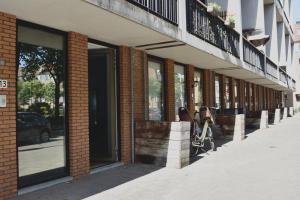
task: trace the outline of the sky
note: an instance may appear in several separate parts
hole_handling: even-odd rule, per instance
[[[294,21],[294,22],[296,21],[300,21],[300,0],[291,0],[292,2],[292,6],[293,12],[292,10]]]

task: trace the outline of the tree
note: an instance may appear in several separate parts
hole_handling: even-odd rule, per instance
[[[17,91],[18,97],[18,105],[28,105],[29,101],[31,97],[30,88],[25,86],[28,86],[25,83],[27,82],[19,81],[18,82],[18,93]]]
[[[19,43],[20,55],[19,61],[22,66],[22,76],[23,80],[28,81],[34,80],[38,74],[48,74],[53,79],[54,83],[54,93],[55,117],[59,117],[59,106],[60,90],[60,86],[63,81],[64,75],[64,58],[63,60],[64,55],[62,50],[45,47],[37,46],[23,43]]]
[[[46,102],[51,103],[53,103],[54,105],[55,101],[54,102],[55,98],[55,84],[54,82],[50,82],[48,83],[43,85],[44,97],[46,101]]]

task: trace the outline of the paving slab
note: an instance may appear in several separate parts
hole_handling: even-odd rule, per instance
[[[246,139],[240,143],[229,142],[218,148],[217,152],[211,152],[207,154],[201,154],[198,159],[190,165],[181,169],[158,168],[150,165],[132,165],[120,167],[107,171],[85,177],[67,184],[61,184],[42,190],[14,198],[20,200],[47,199],[64,200],[74,200],[78,199],[91,200],[164,200],[177,200],[194,199],[217,200],[230,200],[234,199],[249,200],[300,200],[300,192],[300,116],[299,114],[285,120],[277,125],[271,126],[268,129],[258,130],[248,134]]]

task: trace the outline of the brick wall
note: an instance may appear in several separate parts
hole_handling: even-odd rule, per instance
[[[214,76],[214,72],[205,69],[204,71],[203,69],[203,78],[204,82],[203,91],[203,97],[204,105],[210,107],[216,106],[215,105],[215,85]]]
[[[226,107],[225,103],[226,105],[225,98],[226,94],[225,87],[225,77],[224,75],[220,75],[219,77],[220,83],[220,90],[221,106],[221,110],[224,110]]]
[[[147,99],[144,97],[146,97],[145,92],[146,94],[146,85],[145,83],[147,79],[145,70],[147,70],[147,60],[146,55],[143,51],[139,50],[135,50],[134,57],[134,92],[136,95],[134,96],[135,108],[135,120],[145,120],[146,116],[146,111],[145,107]]]
[[[69,152],[70,172],[70,176],[77,177],[88,174],[90,169],[89,154],[89,128],[88,93],[88,58],[87,41],[87,37],[77,33],[71,32],[68,35],[68,98],[69,132]]]
[[[194,66],[190,65],[187,65],[186,68],[186,86],[187,100],[187,104],[188,110],[194,113],[195,109],[194,100],[194,87],[193,89],[194,81]]]
[[[164,91],[165,95],[165,115],[166,113],[165,120],[168,121],[175,121],[175,90],[174,65],[174,61],[173,61],[169,59],[165,59],[165,68],[164,72],[165,76],[165,81],[164,83],[165,87]]]
[[[231,77],[230,80],[230,94],[231,98],[230,99],[231,103],[231,107],[232,109],[235,108],[235,96],[234,83],[235,79]]]
[[[17,178],[16,135],[16,17],[11,15],[5,14],[0,12],[0,60],[3,60],[5,62],[4,66],[0,66],[0,78],[8,81],[8,89],[0,89],[0,95],[7,95],[7,108],[0,108],[0,200],[7,198],[13,195],[17,192]]]
[[[16,135],[16,17],[11,15],[2,13],[0,11],[0,60],[4,60],[5,63],[4,66],[0,66],[0,78],[8,81],[8,89],[0,89],[0,95],[6,95],[7,101],[7,108],[0,108],[0,177],[0,199],[4,199],[13,195],[17,192],[17,178]]]
[[[120,123],[121,121],[120,127],[121,149],[121,160],[125,163],[130,163],[131,161],[131,86],[130,63],[130,57],[131,59],[130,49],[127,47],[122,46],[119,50],[120,54],[119,57],[120,63],[119,79],[120,83],[120,92],[119,90],[120,96]]]
[[[241,108],[245,108],[245,81],[243,80],[239,80],[239,107]]]

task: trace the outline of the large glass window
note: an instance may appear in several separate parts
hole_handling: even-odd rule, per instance
[[[195,103],[195,110],[198,111],[199,111],[200,108],[203,104],[203,75],[202,71],[198,70],[194,72],[194,87],[195,85],[194,89]]]
[[[239,84],[237,80],[233,79],[233,83],[234,97],[234,105],[236,109],[239,107]]]
[[[225,77],[225,107],[226,109],[230,109],[231,107],[230,91],[230,81],[228,77]]]
[[[245,107],[248,111],[249,107],[249,95],[248,97],[249,94],[248,83],[245,82],[244,86],[245,94]]]
[[[220,87],[220,79],[219,75],[216,74],[215,77],[215,100],[216,106],[215,104],[217,110],[221,109],[221,101],[220,90],[221,92]]]
[[[163,65],[160,61],[149,60],[148,65],[148,81],[149,101],[149,120],[163,120],[164,118],[164,106],[163,101],[164,103],[163,94]]]
[[[177,122],[179,119],[178,112],[178,108],[180,107],[184,107],[186,103],[186,95],[185,91],[186,87],[185,78],[185,70],[184,66],[175,64],[174,69],[175,87],[175,108],[176,118]]]
[[[65,52],[64,46],[65,38],[63,35],[20,25],[18,27],[18,62],[17,85],[17,137],[19,168],[19,183],[20,187],[34,184],[62,176],[66,175],[65,120]]]

